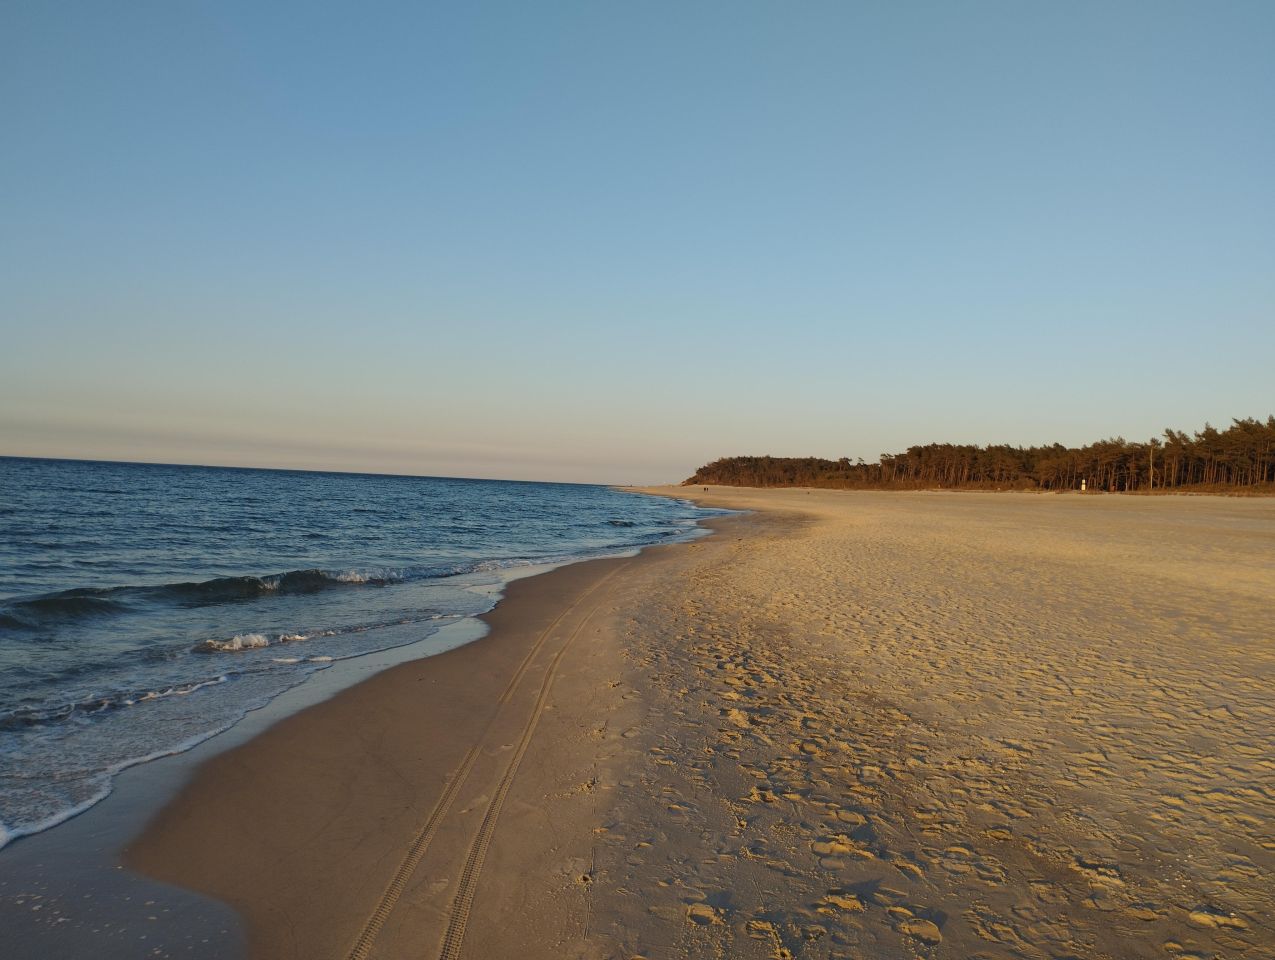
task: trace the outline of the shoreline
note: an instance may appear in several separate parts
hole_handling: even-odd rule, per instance
[[[702,537],[685,542],[647,546],[635,556],[582,561],[510,582],[496,608],[477,618],[488,632],[462,646],[382,670],[320,702],[282,718],[249,739],[202,762],[187,783],[125,848],[123,861],[129,869],[231,906],[244,923],[249,957],[337,955],[334,943],[353,948],[401,870],[403,884],[416,880],[414,863],[433,846],[454,847],[461,830],[421,838],[430,827],[430,814],[461,816],[469,780],[488,782],[545,684],[553,684],[560,656],[607,597],[607,582],[712,539]],[[318,875],[331,879],[321,894],[297,881]],[[219,816],[222,810],[257,810],[247,818]],[[700,523],[712,531],[734,518],[711,518]],[[310,918],[303,933],[290,919],[300,912]],[[401,934],[377,930],[378,943]]]
[[[14,514],[62,532],[33,546],[17,538],[15,573],[0,605],[0,649],[4,766],[0,782],[0,846],[59,827],[102,801],[119,775],[130,768],[192,749],[332,664],[390,647],[413,644],[446,623],[489,610],[503,584],[522,572],[630,552],[646,544],[692,537],[699,512],[685,500],[648,501],[599,486],[459,484],[448,481],[331,484],[328,497],[298,494],[314,487],[292,477],[239,479],[216,471],[164,472],[58,470],[43,462],[16,461]],[[197,531],[185,531],[180,497],[164,501],[165,484],[208,499],[193,509]],[[241,525],[250,528],[256,511],[274,516],[268,545],[236,537]],[[116,499],[108,511],[89,503],[97,482]],[[42,559],[36,547],[71,557],[65,570]],[[89,492],[59,504],[42,492],[49,489]],[[139,536],[152,523],[181,534]],[[362,495],[382,499],[376,506],[354,503]]]
[[[237,916],[226,906],[187,890],[162,884],[120,868],[122,850],[183,787],[203,763],[256,737],[286,717],[321,704],[335,694],[395,665],[436,655],[438,649],[459,648],[481,636],[484,628],[476,619],[463,618],[418,641],[338,661],[243,716],[238,722],[188,749],[128,767],[116,775],[108,795],[84,811],[46,830],[17,838],[0,851],[0,921],[15,957],[134,956],[129,931],[146,930],[142,936],[181,943],[184,956],[217,958],[242,953],[242,935]],[[28,912],[39,905],[42,915]]]
[[[318,707],[339,694],[397,666],[424,661],[480,640],[489,629],[485,618],[501,605],[513,584],[548,576],[574,566],[631,557],[648,548],[637,544],[608,556],[513,566],[501,569],[499,581],[470,588],[494,596],[496,606],[483,615],[460,617],[419,640],[340,659],[190,747],[127,766],[113,776],[110,790],[87,808],[43,830],[15,837],[0,850],[0,926],[15,959],[89,955],[131,957],[135,948],[128,942],[134,931],[147,942],[179,945],[182,956],[219,958],[244,954],[244,936],[238,914],[221,901],[120,868],[126,849],[189,784],[203,766],[257,738],[291,716]],[[697,524],[697,532],[668,544],[693,543],[707,533]]]
[[[888,960],[999,951],[1169,959],[1257,955],[1275,932],[1275,848],[1255,825],[1275,819],[1275,796],[1262,786],[1275,744],[1275,653],[1266,615],[1275,596],[1275,511],[1268,502],[1238,498],[1003,498],[998,495],[673,487],[628,489],[747,512],[703,522],[716,535],[642,550],[635,558],[581,562],[511,584],[484,638],[441,655],[392,666],[207,761],[128,850],[129,866],[234,907],[244,938],[206,956],[297,957],[741,957],[872,955]]]

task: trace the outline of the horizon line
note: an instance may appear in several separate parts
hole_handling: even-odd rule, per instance
[[[623,484],[576,481],[545,480],[397,473],[368,470],[350,470],[255,466],[238,464],[188,463],[154,460],[130,460],[99,458],[40,456],[0,453],[0,460],[28,460],[52,462],[188,468],[193,469],[214,469],[292,473],[323,474],[408,479],[431,479],[510,483],[618,487],[628,486]]]

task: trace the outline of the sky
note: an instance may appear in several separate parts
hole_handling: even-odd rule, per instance
[[[0,454],[622,483],[682,480],[703,462],[732,453],[874,458],[924,442],[1080,444],[1119,434],[1133,440],[1275,410],[1275,4],[1146,2],[520,3],[7,2],[0,6]]]

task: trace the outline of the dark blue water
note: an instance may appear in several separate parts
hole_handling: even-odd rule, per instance
[[[333,661],[426,639],[446,624],[490,610],[512,569],[628,552],[640,546],[693,536],[697,519],[712,513],[684,503],[595,486],[0,458],[0,843],[54,825],[107,795],[113,774],[134,763],[180,751],[208,738]]]

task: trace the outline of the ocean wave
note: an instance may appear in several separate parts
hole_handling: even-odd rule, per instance
[[[368,624],[341,630],[325,630],[306,633],[279,633],[272,637],[256,632],[235,635],[227,639],[207,639],[195,645],[191,651],[199,653],[232,653],[264,648],[280,644],[295,643],[319,637],[330,637],[340,633],[359,632],[374,628]]]
[[[0,606],[0,626],[16,629],[35,629],[45,622],[121,614],[135,610],[137,603],[168,602],[183,606],[199,606],[250,600],[273,596],[311,594],[327,590],[387,586],[405,582],[447,578],[478,572],[489,572],[545,563],[570,562],[660,541],[685,532],[681,529],[648,533],[634,538],[628,543],[602,546],[580,553],[535,557],[520,557],[394,569],[353,569],[337,570],[310,568],[259,576],[247,575],[153,585],[127,585],[97,588],[79,588],[33,597],[12,599]],[[637,526],[634,521],[611,519],[606,523],[619,529]]]
[[[197,582],[179,582],[150,586],[120,586],[100,588],[78,588],[34,597],[14,599],[4,603],[3,624],[17,628],[37,626],[40,622],[114,614],[131,611],[130,600],[154,601],[165,600],[192,606],[251,599],[266,596],[316,593],[324,590],[360,586],[379,587],[431,574],[427,571],[375,570],[371,571],[304,569],[270,575],[223,577]],[[453,571],[448,569],[432,575],[450,575]]]
[[[207,654],[228,653],[237,653],[320,638],[362,633],[373,630],[450,619],[459,619],[461,614],[430,613],[424,616],[409,617],[387,621],[349,626],[342,628],[290,633],[284,632],[271,636],[257,632],[238,634],[226,639],[214,638],[203,640],[191,648],[192,652]],[[282,659],[275,658],[275,662],[286,662]]]
[[[162,688],[128,691],[90,697],[58,704],[13,709],[0,713],[0,731],[21,729],[76,720],[114,710],[177,696],[184,696],[204,688],[228,682],[229,676],[223,674],[215,677],[196,680],[182,684],[173,684]]]
[[[111,794],[116,776],[129,768],[185,752],[232,727],[237,719],[210,727],[170,746],[139,755],[126,757],[104,768],[88,778],[88,782],[93,785],[92,793],[75,803],[69,804],[49,815],[24,823],[0,822],[0,848],[17,839],[43,832],[77,816],[91,808]]]
[[[10,601],[7,605],[14,626],[32,626],[32,620],[41,621],[73,619],[116,613],[126,609],[126,604],[104,595],[113,591],[88,588],[80,588],[47,595]],[[20,615],[11,616],[15,611]]]
[[[203,641],[192,648],[196,652],[237,652],[245,650],[265,648],[271,644],[270,639],[263,634],[257,633],[249,633],[234,636],[225,640],[219,640],[211,639]]]
[[[70,805],[49,816],[43,818],[33,823],[20,825],[10,825],[0,821],[0,848],[19,838],[39,833],[61,824],[88,810],[111,794],[112,784],[109,774],[103,774],[97,778],[97,787],[93,794],[78,803]]]
[[[274,594],[301,594],[318,592],[327,589],[352,586],[384,586],[407,578],[401,573],[393,571],[363,572],[355,570],[331,571],[316,569],[304,569],[259,577],[251,576],[217,578],[207,581],[169,584],[151,591],[196,601],[220,602],[228,600],[245,599]]]

